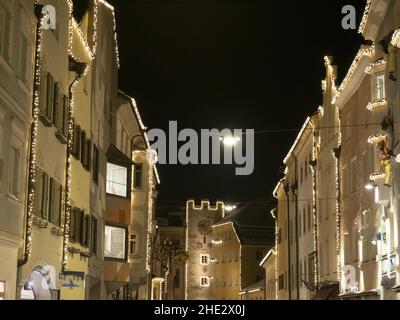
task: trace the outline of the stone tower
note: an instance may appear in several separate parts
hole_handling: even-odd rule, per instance
[[[189,254],[189,260],[186,265],[186,300],[213,300],[213,295],[211,288],[211,283],[212,279],[210,269],[210,250],[212,246],[212,225],[224,217],[224,202],[217,202],[215,206],[212,206],[209,201],[203,201],[197,207],[194,200],[188,200],[186,207],[186,220],[187,224],[186,233],[186,249]]]

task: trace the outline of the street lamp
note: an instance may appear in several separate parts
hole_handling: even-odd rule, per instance
[[[224,208],[226,212],[231,212],[237,208],[236,205],[228,205],[224,207]]]

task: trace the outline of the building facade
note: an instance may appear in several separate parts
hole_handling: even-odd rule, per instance
[[[32,110],[34,75],[34,60],[36,44],[36,33],[37,19],[35,14],[33,1],[3,1],[0,4],[0,95],[0,247],[0,299],[12,300],[16,298],[17,270],[18,260],[21,264],[24,247],[24,224],[28,192],[29,140],[33,119]]]
[[[259,265],[265,269],[265,280],[264,289],[265,287],[264,295],[264,299],[267,300],[277,300],[277,284],[276,271],[277,267],[276,254],[275,248],[272,248],[267,254],[261,262]]]

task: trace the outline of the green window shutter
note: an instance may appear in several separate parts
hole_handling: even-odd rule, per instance
[[[81,145],[80,143],[81,149],[81,162],[84,167],[86,167],[86,160],[87,156],[86,151],[87,146],[86,139],[86,133],[87,132],[83,131],[81,133]]]
[[[64,137],[68,138],[68,127],[69,109],[69,101],[67,97],[68,96],[63,96],[63,122],[62,126],[63,126],[62,130]]]
[[[50,217],[48,216],[49,210],[49,177],[45,172],[43,175],[43,195],[42,204],[43,202],[42,209],[42,217],[43,219],[47,219]]]
[[[76,208],[74,208],[71,210],[70,223],[70,238],[71,242],[76,242]]]
[[[36,173],[35,192],[35,199],[34,212],[37,216],[41,217],[42,215],[43,201],[43,172],[38,168],[36,168]]]
[[[47,75],[47,99],[46,112],[46,116],[48,120],[52,121],[53,117],[54,101],[54,80],[53,76],[49,73]]]
[[[55,182],[53,178],[50,178],[49,189],[49,212],[48,216],[49,218],[49,222],[54,223],[55,217]]]
[[[40,112],[42,115],[46,115],[47,103],[47,80],[48,78],[47,73],[44,69],[41,74],[40,94],[40,99],[39,104],[40,102],[39,109],[40,107]]]
[[[54,97],[53,101],[54,105],[53,114],[53,122],[55,126],[59,131],[61,130],[62,118],[62,107],[60,89],[58,84],[57,82],[54,86]]]
[[[55,209],[54,224],[59,227],[61,226],[62,205],[62,187],[60,184],[56,183],[55,184]]]

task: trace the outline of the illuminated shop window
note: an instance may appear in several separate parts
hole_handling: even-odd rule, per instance
[[[201,277],[200,280],[200,286],[203,287],[208,287],[210,286],[209,277],[203,276],[205,277]]]
[[[209,265],[209,255],[201,255],[200,258],[200,264],[203,265]]]
[[[373,100],[376,101],[382,100],[386,98],[385,89],[385,75],[383,74],[378,74],[373,77]]]
[[[5,288],[6,284],[5,281],[0,281],[0,300],[4,300],[5,298]]]

